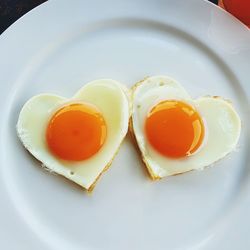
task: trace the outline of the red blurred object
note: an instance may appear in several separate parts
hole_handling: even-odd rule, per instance
[[[232,14],[240,20],[250,28],[250,0],[219,0],[219,6],[220,6]]]

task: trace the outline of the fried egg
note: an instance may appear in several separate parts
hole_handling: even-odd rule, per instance
[[[142,156],[144,162],[152,179],[159,179],[163,177],[178,174],[197,169],[201,169],[212,164],[222,158],[230,152],[235,149],[241,132],[241,122],[239,116],[230,102],[220,97],[201,97],[194,100],[177,81],[166,76],[153,76],[145,79],[135,85],[132,89],[132,114],[130,123],[130,127]]]
[[[63,176],[73,181],[88,190],[92,190],[97,180],[100,176],[110,165],[122,141],[127,133],[130,113],[128,94],[127,90],[123,85],[116,81],[108,79],[101,79],[89,83],[83,86],[72,98],[68,99],[60,96],[49,94],[41,94],[33,97],[25,103],[20,113],[17,124],[17,133],[25,148],[47,168],[51,171]]]

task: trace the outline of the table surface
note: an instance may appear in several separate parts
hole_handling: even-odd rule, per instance
[[[46,2],[46,0],[0,0],[0,34],[19,18],[32,9],[44,2]],[[218,0],[208,0],[213,3],[217,4]]]

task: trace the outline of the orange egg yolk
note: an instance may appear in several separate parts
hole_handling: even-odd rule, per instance
[[[58,157],[64,160],[75,161],[79,161],[87,159],[94,155],[99,151],[103,144],[106,138],[107,130],[106,124],[104,119],[101,113],[94,107],[90,105],[86,104],[72,104],[64,107],[57,111],[50,120],[48,126],[47,125],[46,138],[48,147],[53,154]]]
[[[184,157],[189,155],[193,153],[201,146],[204,136],[204,125],[202,120],[200,116],[195,109],[191,106],[183,102],[174,100],[168,100],[166,101],[162,101],[152,108],[147,117],[145,124],[145,132],[148,140],[154,149],[163,155],[168,157],[177,158]]]

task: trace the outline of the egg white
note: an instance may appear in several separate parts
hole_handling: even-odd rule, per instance
[[[200,169],[210,165],[218,160],[222,158],[236,147],[240,135],[241,127],[241,121],[236,111],[230,103],[221,98],[207,97],[203,97],[193,100],[179,83],[173,79],[166,76],[153,76],[145,79],[134,86],[132,94],[132,118],[131,129],[135,137],[138,146],[142,155],[143,160],[152,178],[157,179],[167,176],[183,173],[191,170]],[[171,158],[164,156],[159,153],[151,146],[146,137],[144,131],[144,125],[149,111],[162,100],[179,100],[191,105],[196,109],[204,121],[205,129],[205,137],[202,144],[196,152],[189,156],[181,158]]]
[[[121,143],[127,132],[130,113],[129,102],[126,88],[118,82],[110,79],[101,79],[89,83],[84,86],[70,99],[50,94],[42,94],[33,97],[25,103],[20,113],[17,124],[17,133],[25,148],[36,158],[44,164],[49,170],[61,175],[75,182],[88,190],[92,190],[97,179],[102,173],[111,163]],[[88,159],[81,161],[67,161],[59,159],[50,152],[47,146],[45,134],[48,123],[54,113],[63,106],[72,103],[80,103],[82,102],[92,104],[100,111],[104,118],[107,126],[107,136],[104,144],[100,150],[94,155]]]

